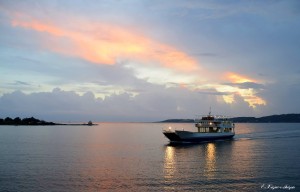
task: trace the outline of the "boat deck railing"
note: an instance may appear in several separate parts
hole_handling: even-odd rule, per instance
[[[220,121],[228,120],[233,117],[221,115],[197,115],[194,120],[196,124],[197,123],[200,122],[204,120],[207,120]]]

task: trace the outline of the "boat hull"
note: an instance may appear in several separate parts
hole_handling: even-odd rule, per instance
[[[195,143],[212,141],[219,140],[224,140],[231,139],[234,137],[234,133],[197,133],[185,131],[176,131],[174,132],[166,132],[162,133],[171,141],[169,142],[186,142]]]

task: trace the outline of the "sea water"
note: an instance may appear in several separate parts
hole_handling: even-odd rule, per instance
[[[0,126],[0,191],[151,191],[300,191],[300,124],[269,123],[261,124],[236,124],[236,135],[233,140],[203,143],[199,144],[170,145],[168,140],[162,135],[162,130],[166,128],[190,130],[194,129],[194,124],[150,123],[101,123],[96,126]]]

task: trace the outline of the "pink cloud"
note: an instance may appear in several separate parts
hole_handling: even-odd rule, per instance
[[[82,20],[71,26],[72,20],[76,21],[76,17],[65,22],[69,24],[68,27],[60,25],[55,22],[34,18],[31,16],[18,13],[13,16],[11,22],[13,27],[19,27],[31,30],[45,34],[44,38],[43,46],[58,53],[78,57],[97,64],[106,64],[110,65],[114,64],[119,60],[132,60],[143,63],[154,63],[164,67],[186,72],[197,70],[199,67],[196,60],[184,52],[172,46],[154,40],[132,29],[122,27],[106,23],[93,23]],[[60,38],[67,39],[69,43],[68,49],[62,48],[66,46],[59,42]],[[58,41],[53,42],[46,39],[56,38]]]

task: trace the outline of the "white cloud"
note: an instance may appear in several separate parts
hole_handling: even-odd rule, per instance
[[[137,1],[110,1],[89,3],[84,1],[66,1],[62,2],[50,1],[39,2],[28,0],[23,2],[6,1],[0,2],[0,45],[0,78],[1,114],[24,115],[28,116],[32,115],[56,119],[85,120],[90,117],[98,120],[152,120],[183,116],[188,118],[198,113],[205,113],[211,104],[220,113],[233,115],[237,114],[252,115],[253,111],[268,115],[281,110],[295,112],[298,108],[299,89],[292,84],[299,81],[299,66],[299,3],[295,1],[257,2],[233,1],[224,3],[217,1],[202,2],[198,1]],[[121,58],[116,59],[114,65],[95,65],[88,61],[41,48],[40,41],[45,36],[50,37],[49,33],[35,31],[18,27],[12,27],[8,12],[13,14],[18,12],[27,14],[39,20],[52,23],[70,32],[76,31],[81,34],[88,34],[88,29],[75,24],[89,22],[108,23],[123,29],[132,28],[126,31],[139,34],[163,45],[169,45],[183,52],[201,64],[201,69],[186,72],[179,70],[172,70],[168,57],[163,60],[165,65],[157,63],[147,64],[151,59],[126,60]],[[250,80],[238,82],[222,79],[223,73],[234,71],[238,74],[245,74]],[[46,38],[45,43],[60,45],[59,48],[73,53],[71,49],[66,49],[68,42],[65,38]],[[157,55],[156,51],[163,53],[162,49],[156,49],[158,44],[154,43],[150,50]],[[176,62],[183,70],[186,66],[180,62],[182,57],[177,57]],[[96,40],[90,37],[102,37],[103,33],[99,32],[100,36],[87,35],[92,43]],[[247,106],[257,100],[256,110]],[[63,89],[51,91],[55,86]],[[91,34],[97,33],[97,30],[91,30]],[[266,106],[260,99],[266,100]],[[133,56],[141,57],[139,53]],[[23,92],[14,92],[19,89]],[[81,49],[86,51],[86,46]],[[225,99],[231,104],[226,104]],[[131,64],[134,62],[142,64]]]
[[[198,114],[207,114],[210,106],[213,108],[213,112],[217,114],[224,114],[233,116],[242,114],[249,115],[252,113],[244,113],[243,111],[249,111],[249,107],[242,99],[236,98],[236,102],[230,105],[221,100],[222,95],[216,95],[202,94],[183,88],[165,88],[158,86],[153,87],[149,90],[142,92],[138,95],[134,96],[128,93],[114,94],[103,99],[96,98],[94,93],[90,92],[80,95],[72,91],[66,91],[56,88],[51,92],[42,92],[27,94],[17,91],[5,94],[0,99],[0,112],[4,118],[5,116],[18,117],[29,117],[33,116],[41,119],[61,122],[76,121],[84,122],[89,120],[98,121],[156,121],[171,118],[193,118]]]

